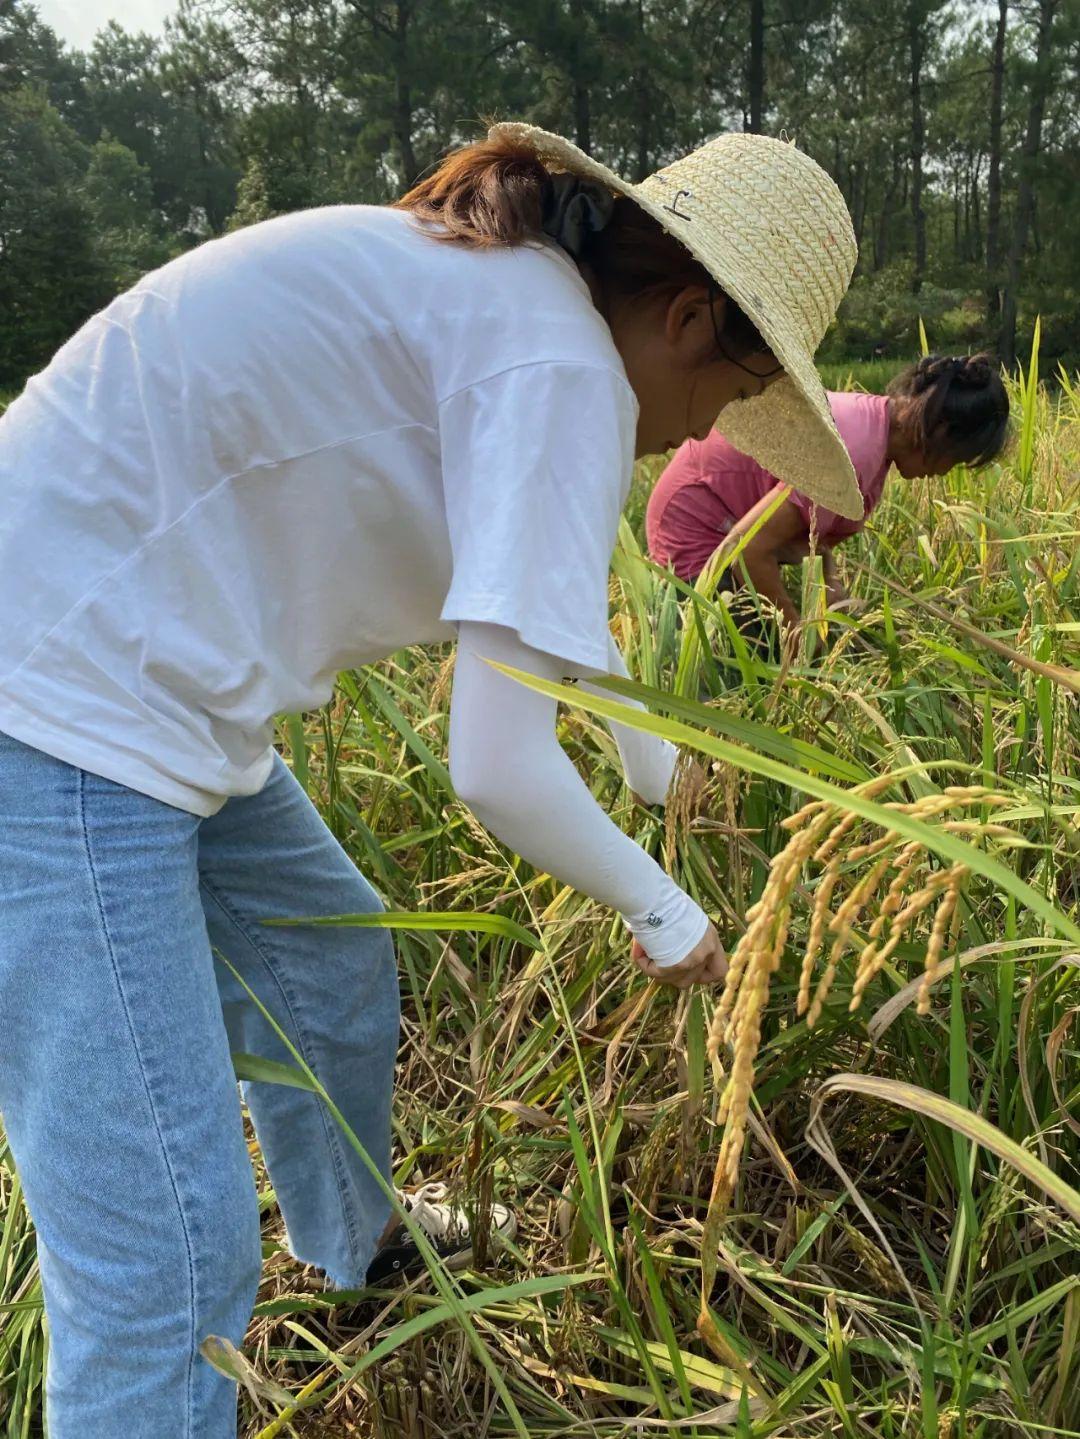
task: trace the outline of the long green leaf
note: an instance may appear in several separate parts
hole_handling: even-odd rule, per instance
[[[944,1124],[995,1154],[1039,1187],[1075,1221],[1080,1224],[1080,1192],[1057,1175],[1037,1158],[980,1115],[970,1111],[941,1096],[904,1082],[873,1076],[844,1073],[832,1076],[821,1084],[812,1098],[807,1133],[817,1148],[810,1131],[820,1130],[820,1114],[825,1101],[837,1092],[850,1092],[881,1100],[921,1114],[930,1119]]]
[[[577,1274],[536,1276],[502,1288],[484,1290],[461,1298],[458,1306],[461,1313],[470,1314],[483,1311],[494,1304],[520,1298],[555,1293],[590,1282],[595,1282],[604,1276],[590,1272]],[[397,1349],[411,1338],[458,1316],[448,1304],[441,1304],[397,1326],[366,1353],[349,1372],[348,1379],[353,1379]]]
[[[233,1068],[238,1079],[280,1084],[318,1093],[319,1089],[301,1070],[279,1061],[240,1051],[232,1051]]]
[[[991,856],[935,826],[890,809],[851,791],[841,789],[820,778],[744,748],[693,729],[685,724],[627,708],[576,688],[548,681],[488,659],[489,664],[533,689],[606,718],[617,719],[620,723],[697,749],[738,768],[755,773],[837,805],[920,843],[935,853],[966,866],[989,879],[1049,923],[1059,933],[1080,943],[1080,928],[1048,899]]]
[[[535,936],[514,921],[497,914],[468,911],[385,912],[303,917],[284,917],[261,920],[262,924],[269,926],[288,926],[301,925],[385,928],[419,931],[462,931],[492,934],[511,939],[538,951],[542,946]]]
[[[786,734],[772,727],[703,703],[675,695],[617,676],[609,676],[595,682],[598,686],[640,701],[651,708],[664,710],[687,721],[692,721],[744,745],[752,747],[781,760],[803,766],[811,772],[820,772],[837,779],[858,783],[872,777],[866,768],[811,743]]]

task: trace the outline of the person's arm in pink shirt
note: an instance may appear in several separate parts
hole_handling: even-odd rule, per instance
[[[724,547],[733,549],[748,535],[730,573],[736,582],[740,580],[743,566],[756,591],[775,605],[789,624],[797,624],[800,618],[799,611],[783,583],[780,570],[781,563],[793,563],[807,554],[807,526],[803,514],[790,497],[784,499],[764,521],[758,523],[786,488],[783,484],[778,484],[737,521],[728,534]]]
[[[781,579],[780,566],[802,562],[810,554],[810,537],[805,499],[788,496],[745,543],[740,558],[757,592],[775,604],[789,623],[797,623],[801,615]],[[819,511],[823,532],[818,535],[816,548],[822,559],[824,579],[829,606],[834,608],[849,598],[840,580],[833,555],[833,547],[848,534],[829,511]],[[733,547],[754,528],[761,516],[768,512],[785,486],[778,483],[735,523],[726,540],[725,547]],[[741,578],[741,567],[737,560],[731,569],[737,583]]]

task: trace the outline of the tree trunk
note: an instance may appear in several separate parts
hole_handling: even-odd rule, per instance
[[[750,133],[762,133],[764,102],[764,0],[750,0],[750,43],[748,85],[749,95],[749,119],[747,127]]]
[[[894,212],[893,204],[900,182],[900,160],[894,147],[892,161],[892,174],[890,182],[883,195],[874,245],[874,270],[879,272],[886,264],[889,257],[891,220]]]
[[[992,334],[996,328],[1001,309],[1000,280],[1001,158],[1004,60],[1008,10],[1008,0],[998,0],[998,20],[995,35],[991,71],[990,126],[990,158],[989,165],[986,252],[986,323],[988,332]]]
[[[962,254],[964,260],[969,262],[972,258],[972,210],[971,206],[973,187],[972,171],[973,169],[969,152],[963,176],[963,231]]]
[[[641,91],[638,108],[636,146],[635,182],[639,183],[651,173],[650,157],[651,151],[651,122],[652,96],[647,67],[642,69],[641,76]],[[639,54],[643,57],[647,54],[646,20],[644,9],[644,0],[638,0],[637,6]]]
[[[296,13],[290,12],[288,18],[288,54],[295,58],[291,84],[294,110],[299,120],[299,134],[302,164],[306,173],[312,174],[315,165],[313,115]]]
[[[570,12],[574,38],[572,57],[573,69],[572,79],[575,140],[578,147],[587,153],[591,153],[591,110],[589,89],[584,71],[583,54],[585,43],[585,20],[583,0],[570,0]]]
[[[857,248],[861,247],[861,242],[865,227],[869,188],[865,161],[860,160],[852,169],[850,180],[851,186],[851,202],[850,207]]]
[[[400,0],[397,5],[394,44],[395,68],[394,133],[401,164],[403,188],[407,190],[416,183],[420,171],[413,144],[413,114],[409,73],[408,33],[411,14],[410,0]]]
[[[1003,297],[1000,354],[1005,365],[1011,368],[1015,360],[1017,307],[1021,268],[1035,205],[1034,172],[1041,145],[1046,100],[1051,87],[1051,35],[1060,0],[1040,0],[1034,72],[1032,77],[1027,125],[1022,151],[1015,220],[1009,252],[1005,293]]]
[[[925,212],[922,205],[925,132],[921,90],[922,65],[925,51],[925,37],[923,31],[925,18],[922,0],[909,0],[908,17],[910,59],[911,129],[911,205],[914,228],[915,258],[912,289],[916,295],[921,288],[926,264],[926,233]]]

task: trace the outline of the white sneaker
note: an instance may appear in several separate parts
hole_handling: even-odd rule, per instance
[[[397,1197],[423,1231],[448,1269],[457,1270],[467,1267],[474,1260],[469,1218],[463,1207],[444,1203],[448,1187],[442,1183],[427,1183],[412,1193],[396,1189]],[[414,1273],[425,1268],[425,1261],[407,1227],[401,1220],[376,1252],[368,1269],[366,1283],[371,1285],[399,1275]],[[496,1203],[491,1206],[491,1239],[494,1244],[513,1240],[517,1231],[516,1218],[506,1206]]]

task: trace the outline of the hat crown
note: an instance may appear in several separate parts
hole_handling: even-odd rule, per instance
[[[837,185],[818,164],[792,143],[756,134],[723,134],[644,179],[635,189],[666,216],[665,225],[677,238],[689,240],[696,230],[723,234],[725,244],[739,256],[741,285],[730,287],[733,298],[767,331],[780,311],[796,325],[811,353],[818,347],[847,289],[856,260],[857,247],[847,206]]]
[[[567,171],[596,180],[635,201],[682,244],[749,317],[786,373],[757,396],[729,401],[718,417],[717,427],[739,449],[752,456],[774,476],[846,518],[863,519],[864,504],[851,458],[837,429],[813,356],[846,290],[858,254],[852,224],[839,187],[815,161],[788,142],[746,133],[721,135],[635,185],[560,136],[518,121],[494,125],[488,135],[526,144],[550,171]]]

